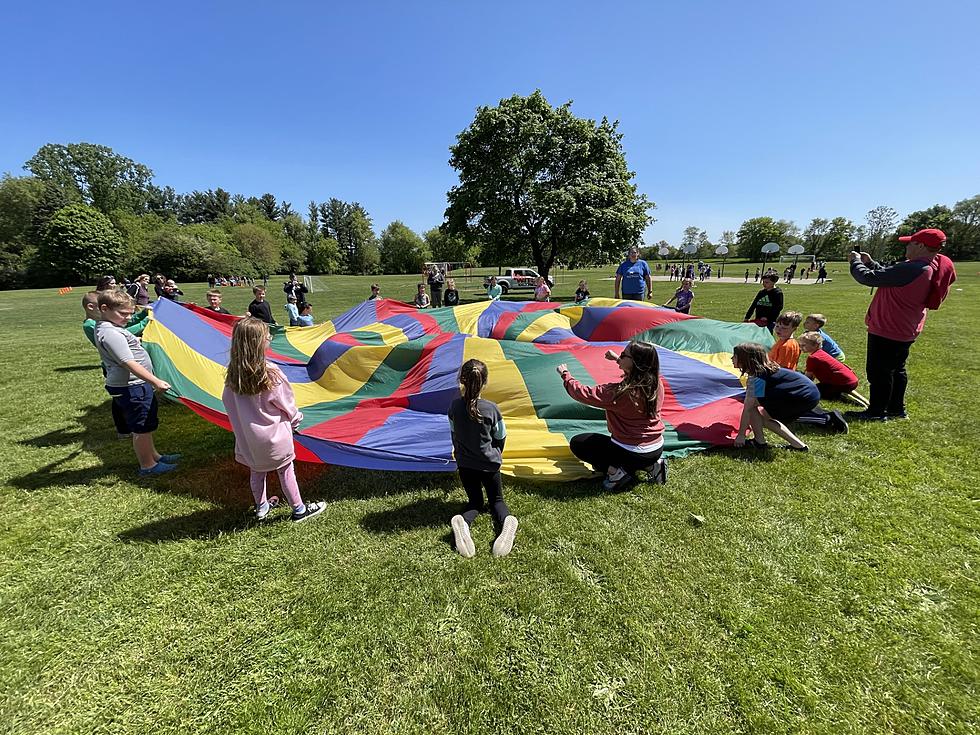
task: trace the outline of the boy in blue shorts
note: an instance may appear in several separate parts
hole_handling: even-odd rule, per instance
[[[99,318],[95,330],[95,343],[106,370],[106,389],[125,418],[127,427],[133,436],[133,447],[140,466],[139,475],[158,475],[176,469],[176,463],[180,458],[179,454],[161,455],[155,449],[153,433],[158,426],[156,390],[164,391],[170,388],[170,384],[156,377],[148,354],[136,337],[124,328],[134,312],[133,300],[124,290],[101,291],[98,296]]]

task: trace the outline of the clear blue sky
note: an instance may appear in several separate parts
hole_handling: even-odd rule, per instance
[[[184,191],[219,187],[250,196],[270,191],[304,213],[308,200],[335,197],[362,202],[379,230],[396,218],[420,232],[441,222],[447,189],[456,181],[447,150],[480,106],[539,88],[554,105],[570,100],[579,117],[619,119],[627,159],[640,189],[659,206],[645,240],[677,242],[688,224],[706,228],[712,240],[750,216],[770,215],[806,225],[810,218],[843,215],[858,221],[876,204],[892,205],[899,214],[980,194],[980,88],[977,83],[980,4],[973,2],[622,2],[458,2],[327,2],[7,3],[0,32],[0,170],[20,174],[23,163],[45,142],[101,143],[152,168],[156,183]]]

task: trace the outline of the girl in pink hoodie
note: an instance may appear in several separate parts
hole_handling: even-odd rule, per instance
[[[293,391],[282,372],[266,361],[266,349],[271,338],[267,324],[260,319],[247,317],[238,321],[233,328],[229,362],[222,399],[236,438],[235,454],[237,461],[251,469],[250,483],[258,520],[265,519],[278,501],[277,497],[268,498],[266,491],[266,474],[276,470],[283,491],[292,508],[292,521],[301,522],[322,513],[325,503],[304,503],[300,494],[293,466],[295,453],[292,434],[304,417],[295,404]]]

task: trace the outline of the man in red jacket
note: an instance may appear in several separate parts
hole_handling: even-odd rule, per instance
[[[870,387],[870,407],[864,411],[847,413],[849,419],[881,421],[906,418],[905,395],[908,380],[905,366],[911,346],[923,329],[928,308],[936,309],[945,297],[955,277],[955,270],[950,259],[939,253],[946,240],[945,234],[939,229],[924,229],[912,235],[898,238],[906,244],[906,261],[884,268],[863,252],[853,252],[849,254],[851,276],[860,284],[877,288],[865,318],[868,330],[866,371]]]

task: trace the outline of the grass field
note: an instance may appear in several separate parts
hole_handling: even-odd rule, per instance
[[[233,437],[175,405],[162,406],[158,448],[185,454],[180,471],[155,482],[138,482],[131,447],[115,438],[95,353],[81,332],[80,290],[61,297],[53,290],[0,293],[0,327],[4,337],[0,394],[0,733],[717,733],[721,732],[974,733],[980,725],[980,557],[977,424],[980,387],[978,264],[960,264],[958,288],[928,322],[910,357],[910,421],[858,426],[845,436],[806,433],[812,453],[713,451],[672,462],[670,483],[609,496],[596,483],[538,484],[505,479],[505,495],[521,524],[514,552],[504,560],[490,557],[490,521],[482,515],[474,529],[478,558],[463,561],[451,549],[448,521],[464,499],[453,475],[389,474],[301,464],[298,472],[305,497],[328,502],[327,513],[306,525],[249,523],[247,471],[232,460]],[[787,308],[822,312],[862,378],[868,289],[853,284],[840,264],[832,284],[785,286]],[[694,313],[739,321],[758,286],[710,283],[698,285]],[[327,277],[328,292],[310,295],[319,322],[365,298],[371,277]],[[608,273],[568,273],[554,293],[569,298],[579,277],[588,277],[594,295],[612,296]],[[384,295],[412,298],[415,277],[381,277]],[[226,289],[225,305],[239,313],[252,296],[244,289]],[[284,315],[280,277],[269,284],[275,315]],[[185,298],[203,303],[205,284],[191,284]],[[654,293],[663,302],[673,287],[657,282]]]

